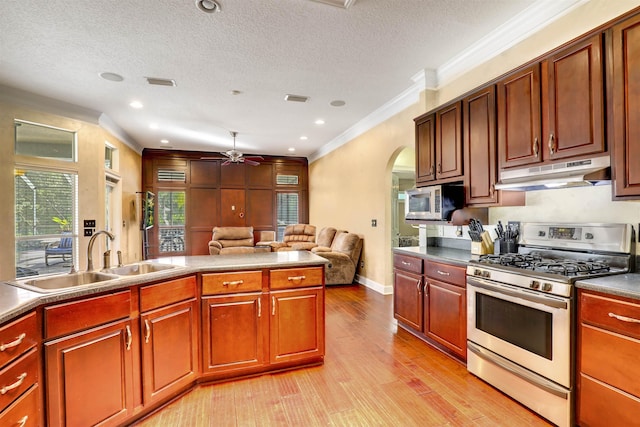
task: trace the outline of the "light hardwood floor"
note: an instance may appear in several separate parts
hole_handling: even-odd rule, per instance
[[[256,426],[471,426],[550,426],[543,419],[467,372],[464,365],[439,352],[395,325],[392,313],[392,296],[383,296],[362,286],[327,287],[326,296],[326,355],[324,365],[217,384],[200,386],[140,423],[139,427],[174,426]]]

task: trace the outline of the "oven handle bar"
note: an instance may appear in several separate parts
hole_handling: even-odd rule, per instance
[[[492,353],[470,341],[467,341],[467,349],[486,361],[496,365],[504,369],[523,380],[528,382],[533,385],[559,397],[564,399],[568,399],[569,395],[568,391],[562,387],[538,375],[523,369],[523,368],[516,364],[493,353]]]
[[[492,284],[484,280],[473,277],[467,277],[467,284],[473,286],[519,298],[530,302],[543,304],[553,308],[566,309],[568,308],[568,304],[566,301],[548,297],[544,295],[534,295],[527,292],[520,291],[503,286]]]

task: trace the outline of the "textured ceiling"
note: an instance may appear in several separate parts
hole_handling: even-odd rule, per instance
[[[410,88],[424,88],[424,81],[417,83],[411,78],[426,70],[445,80],[451,65],[492,36],[491,50],[497,52],[558,14],[586,0],[377,0],[337,1],[349,7],[337,7],[315,0],[218,0],[222,11],[207,14],[200,11],[192,0],[89,1],[79,0],[3,0],[0,4],[0,85],[45,96],[103,115],[100,120],[139,147],[159,148],[164,137],[174,149],[224,151],[232,146],[231,130],[238,132],[237,149],[256,154],[310,156],[335,141]],[[175,79],[176,87],[150,86],[144,77]],[[284,102],[285,94],[309,96],[307,103]],[[98,74],[109,71],[125,77],[122,82],[107,81]],[[508,22],[530,22],[535,28],[506,26]],[[140,100],[145,107],[136,111],[127,105],[133,100]],[[336,108],[329,103],[341,99],[347,104]],[[325,125],[315,125],[315,119],[324,119]]]

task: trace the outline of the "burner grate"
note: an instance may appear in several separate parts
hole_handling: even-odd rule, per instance
[[[596,261],[583,261],[571,259],[545,259],[541,256],[536,254],[503,254],[501,255],[482,255],[479,259],[480,263],[513,267],[539,272],[562,275],[563,276],[584,276],[605,273],[611,271],[610,266],[604,262]]]

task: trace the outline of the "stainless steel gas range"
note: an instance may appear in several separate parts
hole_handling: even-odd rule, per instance
[[[467,367],[469,371],[559,426],[573,426],[574,378],[574,326],[575,299],[574,282],[581,279],[628,272],[632,270],[633,228],[628,224],[570,224],[524,223],[520,226],[519,253],[496,255],[484,255],[470,262],[467,268]]]

